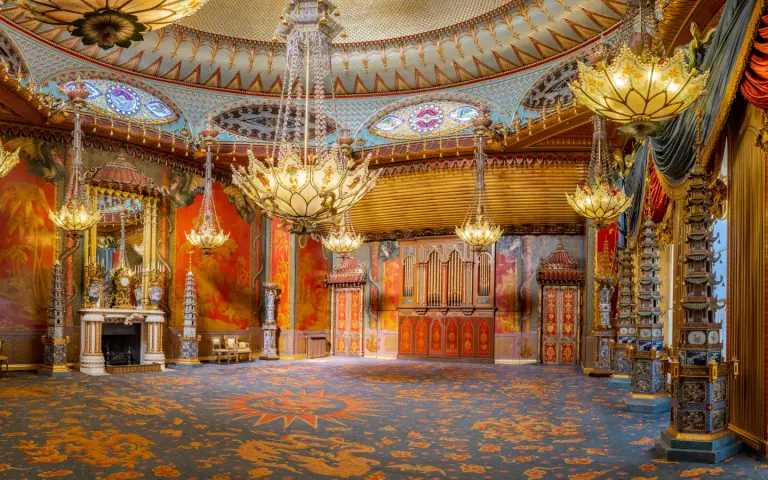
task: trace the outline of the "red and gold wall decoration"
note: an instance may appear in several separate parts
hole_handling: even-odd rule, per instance
[[[230,238],[223,246],[206,256],[187,242],[184,232],[189,231],[200,209],[202,198],[199,194],[189,206],[178,208],[176,212],[176,227],[175,231],[177,246],[174,280],[174,298],[184,298],[185,275],[189,267],[188,256],[192,254],[192,269],[197,281],[198,328],[203,331],[208,330],[235,330],[248,328],[252,309],[252,291],[250,286],[251,270],[251,226],[239,215],[236,207],[229,202],[221,184],[214,182],[213,193],[220,222],[230,234]],[[183,308],[174,308],[175,324],[179,325],[183,314]]]
[[[271,281],[278,285],[280,293],[278,299],[276,310],[276,322],[278,327],[282,330],[293,330],[290,315],[291,292],[290,285],[290,240],[291,242],[289,229],[278,227],[277,221],[272,221],[271,236]]]
[[[329,260],[325,257],[321,243],[312,239],[308,239],[307,246],[298,250],[296,301],[296,330],[311,331],[326,330],[330,328],[329,291],[324,285],[324,281],[329,269]]]
[[[55,206],[55,187],[33,172],[45,167],[40,159],[30,158],[26,151],[21,155],[19,164],[5,177],[0,180],[0,283],[5,287],[0,290],[0,329],[39,329],[47,327],[47,312],[51,273],[54,257],[54,226],[48,217],[48,209]],[[19,141],[5,141],[6,150],[14,151]]]

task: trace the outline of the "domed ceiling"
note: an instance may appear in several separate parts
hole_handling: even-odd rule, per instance
[[[339,95],[362,95],[438,88],[477,80],[551,61],[615,26],[626,7],[625,0],[337,0],[344,32],[335,41],[333,56],[333,90]],[[270,42],[286,0],[260,0],[252,3],[235,0],[209,0],[201,10],[176,25],[143,35],[144,41],[129,48],[100,49],[97,45],[87,46],[64,30],[37,22],[19,7],[9,3],[0,7],[3,16],[48,41],[110,65],[156,77],[211,87],[265,93],[280,93],[283,80],[283,44]]]

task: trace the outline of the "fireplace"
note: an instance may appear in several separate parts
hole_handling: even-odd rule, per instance
[[[140,364],[141,344],[141,323],[136,323],[128,325],[122,324],[104,323],[102,331],[102,351],[107,365],[119,365]]]

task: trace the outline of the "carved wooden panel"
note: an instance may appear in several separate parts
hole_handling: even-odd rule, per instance
[[[422,315],[412,312],[407,314],[400,311],[399,318],[399,328],[400,336],[398,358],[425,359],[453,359],[459,361],[469,361],[485,363],[493,363],[494,333],[494,320],[491,312],[486,315],[477,314],[471,316],[457,315],[444,316],[439,313],[429,313]]]

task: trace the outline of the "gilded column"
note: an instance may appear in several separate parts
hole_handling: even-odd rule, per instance
[[[713,272],[713,265],[720,257],[713,252],[713,242],[718,238],[711,232],[714,221],[711,209],[713,203],[709,177],[698,160],[689,177],[689,188],[685,206],[686,246],[684,275],[683,314],[677,346],[671,354],[670,371],[672,380],[670,425],[656,441],[656,449],[665,459],[717,463],[738,453],[742,447],[735,435],[728,431],[729,415],[729,377],[738,375],[738,360],[726,361],[723,357],[720,323],[716,320],[715,311],[723,307],[713,295],[713,286],[720,284]],[[701,149],[700,137],[697,143]]]
[[[627,345],[627,357],[631,360],[632,382],[630,394],[625,400],[626,411],[653,413],[668,411],[670,407],[670,401],[666,389],[666,359],[663,352],[663,325],[660,321],[661,311],[659,304],[661,296],[659,290],[662,282],[658,279],[658,274],[661,269],[659,265],[658,244],[656,238],[655,223],[650,218],[644,224],[641,244],[639,290],[638,296],[639,304],[636,328],[637,332],[636,341]]]
[[[105,360],[101,348],[102,327],[104,320],[104,316],[99,313],[89,311],[86,309],[81,311],[81,339],[80,372],[92,375],[99,375],[105,373]]]
[[[146,332],[146,349],[144,353],[142,364],[160,364],[163,371],[165,367],[165,358],[163,350],[163,329],[165,320],[162,311],[157,310],[146,316],[144,321]]]

